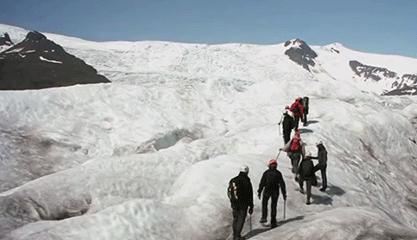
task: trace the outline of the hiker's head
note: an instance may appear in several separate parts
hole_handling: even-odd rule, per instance
[[[321,140],[317,142],[316,145],[318,147],[322,146],[323,144],[323,142]]]
[[[269,160],[268,164],[269,168],[276,168],[277,166],[277,161],[274,159],[270,159],[272,160]]]
[[[248,174],[249,172],[249,167],[246,165],[242,165],[240,168],[240,172],[243,173]]]

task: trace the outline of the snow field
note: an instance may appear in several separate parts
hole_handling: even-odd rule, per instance
[[[277,229],[266,231],[257,222],[260,217],[260,201],[256,198],[253,222],[255,239],[415,239],[417,226],[416,195],[417,146],[408,139],[417,136],[412,120],[417,117],[415,98],[392,98],[364,92],[344,76],[325,71],[327,60],[321,59],[322,68],[311,74],[289,60],[283,53],[283,45],[262,46],[238,44],[207,45],[148,42],[129,43],[125,42],[94,43],[78,39],[54,35],[47,35],[112,79],[113,83],[34,91],[0,92],[2,132],[1,161],[0,239],[225,239],[230,236],[231,212],[226,192],[228,180],[238,174],[241,164],[248,164],[255,193],[267,161],[275,156],[282,143],[277,124],[283,108],[299,96],[310,96],[310,125],[302,129],[302,138],[307,144],[307,150],[316,153],[315,143],[321,139],[329,151],[328,174],[329,190],[323,194],[313,187],[313,205],[305,206],[305,195],[301,195],[290,171],[290,161],[282,152],[277,163],[288,185],[287,218]],[[282,198],[279,199],[278,220],[282,220]],[[30,153],[15,150],[27,148]],[[249,231],[247,222],[244,233]]]

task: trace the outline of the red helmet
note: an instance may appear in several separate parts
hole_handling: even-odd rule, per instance
[[[269,159],[268,166],[274,165],[277,165],[277,161],[275,159],[271,159],[270,161]]]

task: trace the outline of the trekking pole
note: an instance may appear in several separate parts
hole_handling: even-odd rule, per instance
[[[283,217],[285,221],[286,218],[286,200],[284,200],[284,206]]]
[[[280,154],[280,152],[283,150],[279,150],[279,151],[275,159],[276,160],[278,160],[278,158]]]

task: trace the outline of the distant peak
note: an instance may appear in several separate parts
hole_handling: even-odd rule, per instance
[[[285,53],[291,60],[300,65],[307,70],[310,71],[310,68],[315,66],[315,64],[314,60],[317,56],[317,53],[312,50],[308,44],[304,41],[298,38],[296,39],[289,40],[284,43],[284,45],[287,49]]]
[[[28,33],[25,39],[26,40],[38,41],[41,40],[46,39],[46,36],[36,31],[32,31]]]
[[[300,47],[306,45],[307,45],[306,42],[300,39],[296,38],[297,39],[292,39],[285,42],[284,46],[286,47],[290,46],[291,47]]]

